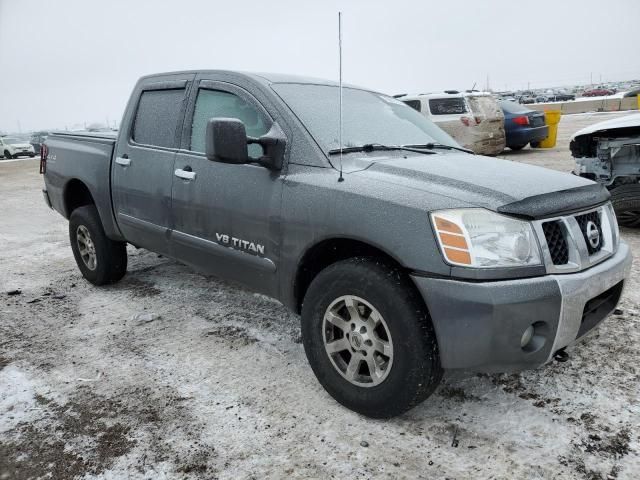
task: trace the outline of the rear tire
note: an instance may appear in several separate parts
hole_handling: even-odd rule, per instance
[[[611,190],[611,199],[619,224],[626,227],[640,228],[640,184],[635,184],[623,184]]]
[[[76,262],[82,274],[87,280],[95,285],[103,285],[117,282],[125,275],[127,266],[126,243],[113,241],[107,237],[102,226],[98,212],[93,204],[75,209],[70,216],[69,225],[69,234],[71,246]]]
[[[416,406],[432,394],[442,378],[442,372],[436,338],[428,313],[414,286],[403,272],[378,260],[363,258],[353,258],[332,264],[318,274],[309,287],[302,306],[302,338],[308,360],[319,382],[332,397],[347,408],[366,416],[376,418],[389,418],[400,414]]]
[[[540,147],[540,143],[539,141],[537,142],[530,142],[531,149],[532,148],[538,148]]]

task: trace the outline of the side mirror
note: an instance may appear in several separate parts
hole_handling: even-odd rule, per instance
[[[260,144],[263,148],[264,154],[261,158],[257,160],[259,164],[271,170],[281,170],[285,154],[286,144],[286,138],[282,130],[277,123],[273,123],[269,131],[264,135],[256,139],[254,138],[249,138],[248,142]]]
[[[247,163],[249,159],[248,154],[246,130],[243,121],[233,118],[211,118],[208,122],[206,127],[205,150],[207,159],[214,161],[237,164]]]

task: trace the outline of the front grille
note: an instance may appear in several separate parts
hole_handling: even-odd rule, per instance
[[[566,239],[565,239],[561,225],[559,221],[550,221],[542,224],[542,227],[551,257],[552,261],[554,265],[566,265],[569,260],[569,252]]]
[[[600,215],[598,211],[593,211],[588,213],[576,216],[575,218],[578,223],[586,244],[589,254],[590,255],[599,252],[602,248],[604,242],[603,239]],[[588,226],[591,221],[597,227],[598,239],[594,246],[589,238]]]

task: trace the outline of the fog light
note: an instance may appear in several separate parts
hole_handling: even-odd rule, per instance
[[[521,348],[525,347],[529,344],[533,337],[534,333],[535,330],[533,325],[530,325],[524,332],[521,338]]]

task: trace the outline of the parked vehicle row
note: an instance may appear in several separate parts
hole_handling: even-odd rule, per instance
[[[447,91],[440,93],[434,93],[415,95],[401,95],[396,97],[428,118],[445,131],[462,146],[478,154],[489,155],[496,155],[503,151],[506,144],[504,126],[504,116],[496,100],[490,93],[478,92],[463,93],[456,91]]]
[[[396,97],[431,120],[461,145],[477,154],[490,155],[497,155],[507,147],[513,150],[520,150],[528,144],[535,145],[548,137],[548,127],[543,113],[528,109],[514,101],[496,100],[490,93],[476,92],[461,92],[449,90],[444,92],[415,95],[397,95]]]
[[[415,406],[433,393],[446,370],[490,372],[518,371],[543,365],[596,328],[616,307],[631,269],[630,248],[621,240],[607,189],[579,176],[470,153],[430,120],[449,116],[472,133],[499,130],[505,143],[502,113],[489,96],[448,94],[441,97],[417,96],[413,109],[395,98],[362,88],[347,87],[339,94],[336,82],[290,76],[218,71],[160,73],[140,79],[133,91],[116,138],[108,133],[51,133],[41,150],[45,202],[68,219],[70,244],[79,270],[88,281],[98,286],[117,282],[127,273],[127,243],[154,251],[275,298],[301,316],[302,339],[307,358],[320,384],[340,403],[368,417],[392,417]],[[513,116],[534,119],[521,111]],[[344,117],[342,131],[336,118]]]

